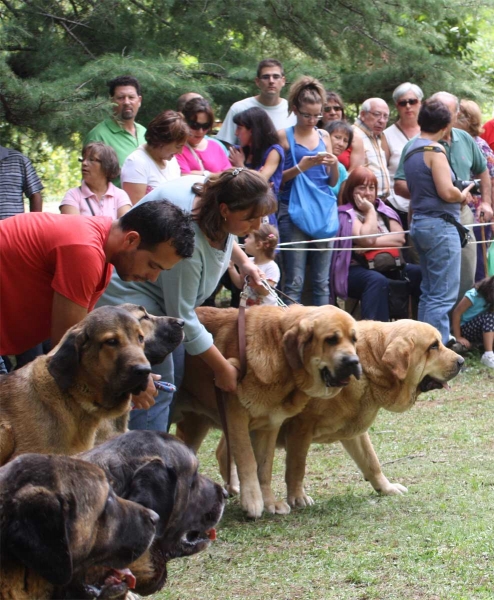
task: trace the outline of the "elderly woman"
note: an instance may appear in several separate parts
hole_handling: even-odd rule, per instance
[[[494,206],[494,152],[490,147],[485,140],[479,136],[483,133],[482,124],[482,115],[479,107],[475,102],[468,100],[462,100],[460,104],[460,110],[457,116],[457,127],[467,132],[472,136],[480,150],[486,158],[489,175],[491,179],[491,185],[492,201]],[[477,244],[477,264],[475,276],[475,281],[479,281],[486,277],[484,262],[484,258],[485,244]],[[476,239],[484,242],[490,240],[492,235],[492,229],[489,227],[475,227],[474,231]],[[482,200],[480,195],[471,195],[469,205],[472,210],[475,221],[478,222],[476,218],[477,209]]]
[[[83,148],[81,163],[82,181],[79,187],[70,189],[64,197],[59,207],[62,214],[79,214],[89,216],[107,216],[117,219],[128,211],[132,205],[127,193],[111,183],[120,173],[118,158],[114,149],[100,142],[91,142]]]
[[[336,242],[331,273],[331,289],[335,295],[343,299],[349,297],[361,300],[361,318],[389,322],[389,307],[390,279],[399,278],[401,268],[410,283],[410,293],[417,302],[420,295],[421,274],[419,265],[403,264],[399,250],[406,240],[399,217],[393,209],[383,203],[377,196],[377,179],[371,170],[365,167],[358,167],[350,173],[342,194],[342,205],[338,208],[340,224],[338,237],[354,236],[358,239],[353,240],[353,252],[348,251],[352,246],[352,240],[341,240]],[[401,262],[401,266],[380,272],[377,267],[376,251],[382,250],[396,262]],[[372,248],[371,254],[359,248]],[[377,268],[371,268],[373,260]],[[380,233],[389,235],[375,236]]]
[[[146,143],[140,146],[128,156],[122,167],[121,180],[123,189],[127,192],[133,204],[137,203],[141,199],[148,193],[163,183],[176,179],[180,177],[180,168],[175,155],[181,152],[189,133],[189,129],[182,115],[172,110],[167,110],[156,116],[149,124],[145,135]]]
[[[420,133],[420,127],[418,124],[418,117],[423,97],[423,93],[420,87],[410,82],[406,82],[399,85],[393,92],[393,100],[398,113],[398,120],[392,125],[383,131],[386,139],[389,151],[388,160],[388,169],[391,179],[391,190],[393,190],[394,184],[394,176],[398,167],[403,149],[407,142]],[[392,192],[388,200],[400,217],[404,229],[408,231],[408,218],[409,200],[393,192]]]
[[[326,91],[326,101],[323,108],[321,121],[318,123],[318,127],[326,129],[332,122],[339,121],[347,121],[345,113],[345,105],[340,95],[332,91]],[[364,165],[365,161],[365,153],[363,144],[361,139],[353,135],[350,145],[338,156],[338,160],[348,171],[358,166]]]

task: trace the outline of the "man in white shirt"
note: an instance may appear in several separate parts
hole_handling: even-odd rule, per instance
[[[266,111],[272,120],[276,130],[287,128],[296,124],[296,118],[294,114],[288,115],[288,101],[280,97],[280,93],[286,82],[282,65],[277,59],[265,59],[259,63],[255,82],[259,90],[259,94],[236,102],[231,106],[217,135],[218,139],[230,145],[237,143],[235,132],[236,126],[233,122],[233,116],[252,107],[258,107]]]
[[[365,156],[365,161],[364,166],[368,168],[375,174],[378,184],[378,197],[383,200],[387,199],[390,193],[391,180],[387,165],[389,152],[386,139],[383,132],[387,125],[389,117],[389,108],[386,102],[380,98],[369,98],[362,104],[359,116],[353,127],[355,135],[363,141]]]

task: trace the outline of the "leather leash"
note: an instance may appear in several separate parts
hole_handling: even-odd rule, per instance
[[[238,333],[239,350],[240,372],[239,370],[238,384],[242,381],[245,376],[247,370],[246,351],[245,320],[245,315],[247,295],[241,291],[238,313],[237,327]],[[228,400],[228,393],[215,386],[217,406],[223,432],[225,438],[227,454],[227,485],[230,485],[231,475],[231,449],[228,426],[226,412],[226,403]]]

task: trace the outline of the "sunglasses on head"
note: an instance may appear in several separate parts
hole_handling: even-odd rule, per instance
[[[409,99],[405,100],[401,100],[397,102],[398,106],[402,107],[406,107],[409,103],[409,105],[414,105],[418,104],[419,100],[417,99]]]
[[[207,123],[202,123],[191,121],[187,123],[189,127],[194,130],[200,130],[200,129],[204,130],[208,130],[211,128],[211,124]]]

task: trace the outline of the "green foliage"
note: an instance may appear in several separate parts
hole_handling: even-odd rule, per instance
[[[412,80],[424,87],[427,92],[440,88],[463,92],[471,81],[471,74],[466,69],[474,56],[473,44],[478,32],[478,9],[483,6],[492,7],[492,0],[477,0],[467,4],[461,0],[419,0],[412,4],[405,0],[380,0],[358,3],[353,0],[245,0],[241,3],[231,0],[97,0],[0,0],[0,119],[17,129],[43,131],[52,142],[68,144],[73,132],[83,133],[110,112],[106,82],[117,74],[132,73],[142,81],[144,100],[139,119],[144,125],[161,110],[174,106],[177,96],[192,89],[209,96],[221,116],[234,100],[254,92],[253,80],[255,67],[260,58],[271,55],[283,60],[289,82],[304,72],[314,74],[329,88],[340,90],[347,101],[358,104],[371,94],[389,99],[392,89],[401,81]],[[490,73],[480,72],[478,93],[484,92]],[[3,128],[3,137],[8,139],[10,129]]]

